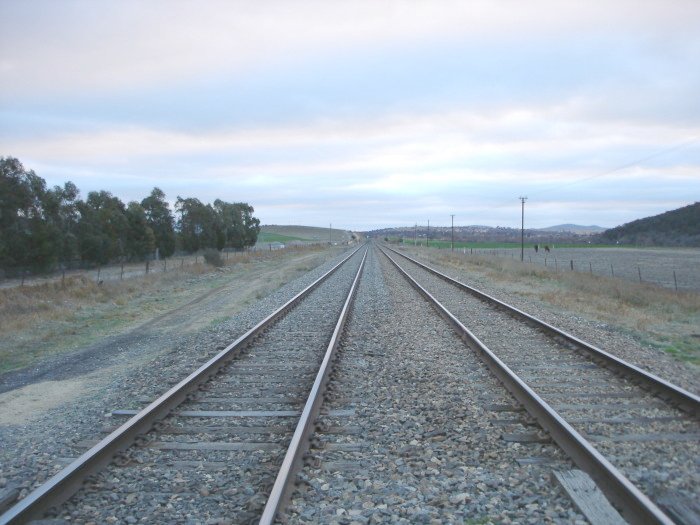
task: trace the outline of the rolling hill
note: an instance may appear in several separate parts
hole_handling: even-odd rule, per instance
[[[643,246],[673,246],[700,247],[700,202],[695,203],[675,210],[668,211],[658,215],[633,221],[605,231],[596,237],[599,242]]]
[[[330,238],[334,242],[348,242],[351,238],[351,232],[345,230],[335,229],[329,230],[329,228],[316,227],[292,225],[262,225],[259,238],[259,242],[283,242],[288,243],[293,241],[302,242],[328,242]]]

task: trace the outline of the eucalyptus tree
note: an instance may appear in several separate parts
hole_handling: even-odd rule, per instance
[[[159,249],[159,253],[166,258],[174,254],[176,243],[175,224],[175,220],[168,203],[165,198],[165,194],[161,189],[154,187],[150,195],[141,201],[141,205],[144,209],[148,225],[153,232],[155,240],[155,246]]]

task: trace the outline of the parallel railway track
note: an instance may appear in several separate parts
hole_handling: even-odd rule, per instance
[[[485,490],[482,483],[471,484],[467,473],[514,464],[518,449],[492,442],[501,452],[488,452],[486,444],[470,444],[464,433],[485,437],[493,433],[482,426],[489,409],[479,408],[475,420],[460,415],[459,400],[465,394],[509,415],[511,394],[530,416],[490,420],[496,428],[542,427],[547,435],[537,431],[531,448],[548,457],[541,467],[503,475],[527,488],[528,476],[544,476],[548,467],[567,469],[568,457],[589,474],[630,523],[690,523],[693,515],[682,513],[697,489],[697,474],[668,480],[678,462],[698,459],[698,397],[418,262],[395,250],[393,255],[382,249],[387,261],[438,310],[485,365],[458,349],[445,356],[455,369],[437,368],[443,382],[437,386],[421,369],[434,367],[433,357],[417,355],[402,371],[392,372],[382,356],[400,333],[383,340],[382,329],[372,325],[372,306],[364,306],[362,319],[355,319],[357,333],[345,335],[346,351],[339,367],[333,366],[369,252],[356,250],[318,280],[143,410],[120,412],[132,417],[51,479],[0,517],[0,523],[22,523],[47,515],[77,523],[99,520],[99,506],[134,507],[152,513],[151,522],[263,523],[350,520],[352,515],[323,511],[345,498],[328,484],[316,486],[314,477],[332,471],[339,481],[366,466],[377,475],[356,477],[375,522],[396,516],[402,497],[375,493],[378,487],[404,492],[403,479],[429,480],[445,467],[448,479],[426,503],[443,519],[440,509],[455,506],[455,519],[468,519],[469,490]],[[399,425],[400,434],[393,434],[380,415],[381,410],[395,410],[416,423]],[[561,496],[538,480],[533,483],[554,506]],[[369,249],[373,270],[371,289],[378,287],[378,250]],[[514,506],[534,501],[526,495],[511,494]],[[419,457],[424,445],[433,457],[427,462]],[[121,515],[127,524],[142,517]],[[350,383],[332,379],[349,373]],[[409,511],[401,507],[402,516],[412,522]],[[642,447],[648,447],[647,458],[639,459]],[[422,480],[420,490],[435,491]],[[415,382],[416,392],[405,389]],[[415,514],[420,522],[428,515]]]

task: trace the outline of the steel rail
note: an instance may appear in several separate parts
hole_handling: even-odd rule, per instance
[[[260,519],[260,525],[271,525],[277,514],[288,500],[293,488],[296,474],[302,464],[303,456],[308,449],[310,436],[321,409],[324,394],[333,360],[349,314],[367,255],[366,249],[359,268],[342,310],[313,385],[292,438]]]
[[[624,518],[633,523],[673,525],[673,521],[665,514],[549,405],[434,297],[412,277],[393,259],[382,249],[382,252],[408,281],[415,288],[420,292],[456,330],[469,346],[475,350],[496,377],[503,383],[506,388],[540,424],[579,467],[590,475],[609,499],[621,509]]]
[[[594,359],[602,363],[607,367],[623,375],[632,380],[637,381],[663,399],[675,405],[695,418],[700,417],[700,397],[649,372],[637,366],[627,362],[548,323],[475,288],[458,281],[435,269],[407,255],[387,247],[391,251],[439,277],[447,282],[456,286],[523,319],[529,323],[556,337],[562,338],[577,348],[586,352]]]
[[[266,329],[295,306],[334,273],[360,250],[360,246],[312,283],[209,360],[87,451],[0,516],[0,525],[25,523],[33,519],[39,519],[51,509],[63,503],[79,490],[86,477],[97,472],[110,463],[115,456],[132,445],[137,437],[148,432],[156,422],[162,419],[186,399],[188,394],[213,377],[244,348]]]

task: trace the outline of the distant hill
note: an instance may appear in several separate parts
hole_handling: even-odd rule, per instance
[[[270,242],[328,242],[330,238],[334,242],[348,242],[352,237],[352,233],[346,230],[334,229],[330,230],[328,228],[293,225],[262,225],[259,242],[263,243]]]
[[[521,232],[520,228],[496,227],[477,225],[468,226],[454,226],[454,233],[455,240],[474,242],[509,242],[518,243],[521,239]],[[561,227],[552,227],[548,229],[525,229],[526,242],[531,243],[588,243],[591,238],[591,232],[582,233],[563,226]],[[409,239],[424,239],[429,235],[431,239],[450,239],[452,235],[452,230],[450,226],[431,227],[429,231],[425,225],[386,228],[365,232],[372,237],[397,237]],[[592,228],[572,225],[573,229],[580,228]]]
[[[612,243],[630,245],[653,246],[673,246],[700,247],[700,201],[690,205],[654,216],[641,219],[607,230],[595,238],[603,243]]]
[[[580,234],[588,234],[601,233],[607,229],[598,225],[585,226],[573,224],[563,224],[538,229],[541,231],[564,232],[568,232]]]

